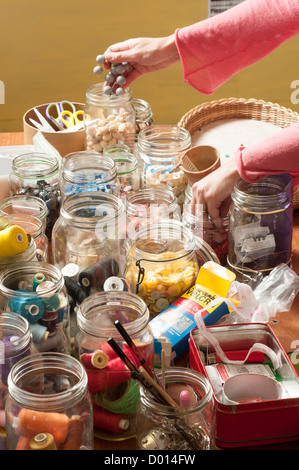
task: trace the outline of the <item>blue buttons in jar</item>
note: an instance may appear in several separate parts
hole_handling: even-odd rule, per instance
[[[69,154],[64,157],[61,167],[60,179],[61,193],[62,199],[74,194],[85,192],[92,192],[101,191],[119,196],[120,190],[120,185],[117,174],[117,169],[115,163],[109,156],[105,156],[97,152],[87,151],[82,151]]]

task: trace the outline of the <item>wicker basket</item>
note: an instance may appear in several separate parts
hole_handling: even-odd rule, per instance
[[[282,128],[288,127],[291,125],[299,122],[299,114],[290,109],[281,106],[277,104],[255,99],[233,98],[229,98],[202,103],[189,111],[180,119],[178,125],[188,130],[191,135],[196,131],[200,130],[203,126],[215,121],[226,119],[235,119],[239,118],[263,121],[276,125]],[[299,185],[294,184],[293,205],[294,209],[299,208]]]

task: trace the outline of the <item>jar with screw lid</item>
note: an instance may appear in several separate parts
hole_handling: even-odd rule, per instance
[[[10,266],[0,273],[0,293],[1,311],[7,312],[11,311],[23,317],[29,322],[31,332],[36,350],[40,352],[49,351],[54,351],[70,354],[70,320],[68,299],[63,277],[59,269],[50,264],[42,262],[23,262]]]
[[[135,118],[135,110],[132,101],[132,93],[129,87],[125,89],[123,94],[119,95],[114,94],[108,95],[103,92],[103,83],[98,83],[89,87],[86,93],[86,102],[84,114],[85,142],[85,146],[87,150],[95,150],[103,153],[103,149],[108,145],[114,144],[121,140],[122,136],[128,134],[134,134],[136,129]]]
[[[94,151],[82,151],[69,154],[64,157],[61,167],[61,172],[60,183],[62,200],[73,194],[85,192],[103,191],[118,196],[120,193],[120,185],[117,174],[117,168],[113,160],[109,157]]]
[[[81,363],[74,357],[62,353],[47,352],[34,354],[25,359],[20,360],[11,370],[8,379],[8,389],[9,393],[6,402],[6,422],[8,450],[93,450],[94,446],[93,441],[92,410],[91,399],[88,391],[86,373]]]
[[[77,317],[78,328],[75,343],[76,356],[84,365],[88,378],[88,385],[93,404],[94,427],[96,436],[108,440],[123,440],[135,436],[136,428],[136,410],[139,399],[139,385],[131,376],[131,371],[111,345],[111,338],[136,367],[141,367],[138,359],[141,355],[143,364],[152,374],[154,349],[153,337],[149,324],[149,312],[143,300],[137,296],[128,292],[120,291],[97,292],[84,300],[79,307]],[[133,351],[124,338],[121,327],[135,346]]]
[[[55,266],[62,270],[68,265],[77,265],[78,270],[75,291],[83,297],[90,295],[95,292],[103,290],[104,283],[110,277],[117,276],[122,277],[124,273],[127,246],[126,231],[126,217],[124,205],[121,199],[112,194],[100,192],[85,192],[67,197],[62,203],[61,214],[53,229],[53,238],[52,242],[53,260]]]
[[[152,187],[157,185],[170,186],[173,190],[175,195],[178,199],[178,203],[183,205],[185,197],[185,192],[188,181],[183,171],[179,168],[180,158],[191,146],[191,137],[189,131],[178,126],[166,125],[153,125],[139,132],[137,145],[139,155],[144,165],[144,172],[143,174],[145,187]]]
[[[175,406],[170,406],[169,404],[157,401],[148,390],[141,386],[140,395],[140,401],[138,406],[136,422],[138,449],[150,451],[179,451],[209,450],[214,449],[215,417],[212,388],[207,378],[195,370],[174,366],[165,370],[165,381],[167,385],[167,393],[173,401]],[[162,372],[158,371],[157,376],[162,383]]]
[[[141,178],[139,164],[138,160],[134,154],[130,152],[130,148],[125,145],[120,143],[105,147],[103,154],[111,158],[114,162],[116,166],[117,170],[117,175],[119,180],[120,186],[120,197],[125,198],[127,194],[134,190],[140,189],[141,183]]]
[[[43,153],[34,152],[14,157],[12,165],[12,172],[10,176],[11,189],[13,195],[30,195],[35,196],[43,200],[46,204],[48,208],[47,224],[45,232],[49,240],[51,240],[52,230],[53,226],[59,215],[60,205],[59,169],[60,163],[56,156]]]
[[[237,278],[241,279],[243,275],[252,279],[269,274],[272,269],[281,263],[290,264],[291,257],[293,219],[292,196],[292,178],[287,174],[270,176],[262,179],[256,183],[250,183],[240,180],[236,183],[232,195],[232,202],[229,215],[230,221],[228,262],[230,269],[236,272]]]
[[[146,303],[149,309],[151,317],[155,316],[165,309],[176,300],[189,288],[194,284],[199,270],[195,252],[195,243],[193,234],[183,226],[180,221],[172,220],[163,220],[155,224],[146,227],[136,232],[133,245],[128,255],[126,274],[127,281],[130,286],[132,291],[137,293]]]
[[[0,401],[0,450],[7,450],[5,424],[5,403],[8,392],[7,380],[11,369],[19,360],[36,352],[34,345],[32,341],[32,337],[28,321],[24,318],[17,314],[12,312],[3,312],[0,316],[0,386],[1,390]]]

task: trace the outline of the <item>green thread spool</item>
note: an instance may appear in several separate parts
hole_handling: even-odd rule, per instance
[[[113,413],[118,414],[135,414],[139,400],[140,396],[140,391],[139,386],[136,381],[132,379],[126,383],[120,385],[112,388],[100,394],[95,395],[95,401],[105,409]],[[117,400],[113,398],[118,397]]]

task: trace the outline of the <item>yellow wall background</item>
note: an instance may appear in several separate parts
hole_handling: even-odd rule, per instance
[[[5,103],[0,105],[0,132],[22,131],[22,115],[31,107],[56,100],[66,99],[85,102],[85,92],[92,83],[96,83],[97,79],[93,73],[96,55],[105,51],[109,45],[132,37],[145,36],[162,36],[170,34],[178,27],[183,27],[207,17],[207,0],[151,0],[147,2],[140,0],[49,0],[1,0],[0,80],[5,84]],[[213,94],[208,96],[199,93],[182,81],[182,69],[180,64],[163,71],[143,76],[132,85],[133,97],[144,99],[150,103],[154,114],[155,123],[166,124],[174,124],[190,109],[203,102],[232,96],[248,98],[257,98],[278,103],[299,112],[299,104],[291,102],[291,83],[299,78],[299,36],[288,41],[266,58],[235,76]]]

